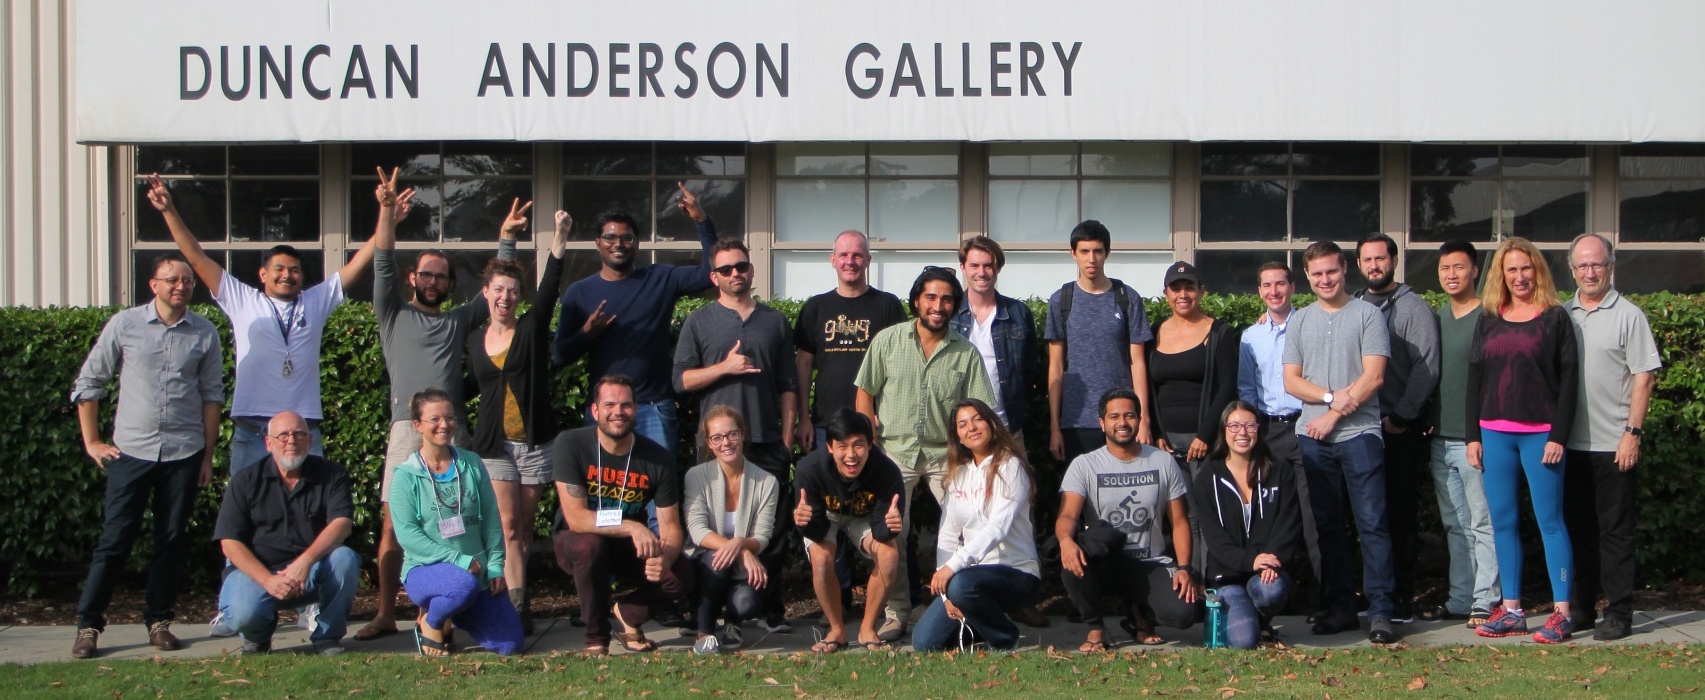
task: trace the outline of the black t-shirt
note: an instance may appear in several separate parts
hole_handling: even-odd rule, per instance
[[[806,500],[814,510],[812,519],[800,532],[808,539],[819,542],[828,534],[831,524],[826,514],[830,512],[849,517],[869,517],[873,538],[886,543],[899,533],[888,529],[885,518],[895,496],[900,496],[902,513],[907,506],[904,502],[903,480],[898,466],[880,450],[871,450],[864,468],[858,476],[850,479],[841,474],[827,449],[816,449],[801,460],[795,471],[796,488],[804,490]]]
[[[353,507],[349,477],[341,465],[310,454],[300,469],[300,477],[295,489],[287,491],[271,457],[232,476],[223,497],[213,537],[215,541],[234,540],[245,544],[268,570],[279,571],[309,548],[328,523],[339,518],[353,518]]]
[[[647,504],[654,504],[660,508],[676,506],[680,503],[680,487],[672,454],[652,441],[636,434],[630,455],[615,455],[603,450],[598,441],[595,425],[561,432],[553,444],[553,469],[555,482],[585,487],[587,508],[595,510],[620,506],[625,520],[648,521]]]
[[[871,341],[879,331],[906,320],[905,309],[895,295],[870,287],[865,294],[855,298],[845,298],[833,290],[808,299],[799,312],[794,330],[794,344],[797,349],[812,353],[817,374],[811,417],[820,423],[840,408],[854,408],[856,395],[854,381]]]

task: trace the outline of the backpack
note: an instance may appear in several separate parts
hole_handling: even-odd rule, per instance
[[[1062,370],[1069,365],[1069,354],[1067,354],[1067,332],[1076,280],[1064,284],[1060,290],[1060,301],[1058,308],[1062,336],[1059,341],[1062,352]],[[1115,278],[1110,278],[1116,306],[1121,313],[1129,313],[1128,295],[1125,283]],[[1128,367],[1130,363],[1129,323],[1122,323],[1121,327],[1124,331],[1126,342],[1121,344],[1121,353]]]

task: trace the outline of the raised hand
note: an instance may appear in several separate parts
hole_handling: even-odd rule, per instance
[[[147,176],[146,181],[148,188],[146,196],[152,206],[162,213],[173,209],[173,201],[170,192],[156,172]]]
[[[511,238],[516,237],[525,230],[528,223],[527,215],[533,204],[532,200],[522,205],[517,197],[512,203],[511,210],[501,225],[501,236]]]
[[[885,522],[890,532],[899,533],[903,526],[903,518],[900,506],[900,495],[896,494],[893,498],[889,509],[885,517]]]
[[[723,376],[754,374],[763,371],[751,362],[750,358],[739,352],[740,343],[738,339],[720,364]]]
[[[708,217],[698,202],[696,196],[689,191],[681,181],[676,183],[681,193],[681,197],[677,202],[677,206],[681,212],[688,216],[695,222],[702,222]]]
[[[798,527],[805,527],[809,525],[815,512],[808,502],[805,489],[801,489],[799,493],[799,498],[796,506],[794,510],[794,524]]]
[[[555,213],[555,235],[551,247],[551,256],[559,258],[563,257],[570,234],[573,222],[572,217],[565,211],[558,209]]]
[[[399,222],[406,218],[412,207],[412,200],[417,192],[412,188],[408,188],[399,193],[396,188],[400,168],[393,168],[388,178],[382,167],[376,167],[379,178],[375,191],[375,197],[381,208],[391,208],[393,212],[393,222]]]
[[[604,310],[607,300],[601,300],[599,304],[583,325],[582,331],[593,338],[600,336],[614,319],[614,314],[606,314]]]

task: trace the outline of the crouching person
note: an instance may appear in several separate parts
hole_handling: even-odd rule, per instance
[[[796,482],[800,488],[799,501],[794,511],[794,522],[803,535],[812,570],[814,590],[829,623],[829,632],[811,649],[817,653],[836,653],[847,645],[839,579],[834,569],[837,539],[843,531],[856,548],[875,564],[866,587],[865,610],[857,642],[870,651],[887,647],[877,636],[876,624],[895,579],[899,555],[895,541],[903,522],[902,502],[903,482],[898,466],[882,452],[873,451],[874,431],[869,418],[848,408],[835,412],[825,426],[827,449],[814,451],[802,460],[796,470]]]
[[[694,562],[699,586],[695,653],[707,654],[738,649],[744,643],[740,623],[761,613],[759,591],[768,588],[768,571],[758,557],[772,539],[780,488],[778,480],[762,469],[747,469],[743,439],[747,424],[738,410],[726,405],[715,405],[706,410],[700,431],[714,459],[694,467],[685,477],[686,525],[690,543],[687,552]],[[720,611],[725,623],[719,634],[715,624]]]
[[[310,454],[309,425],[297,413],[285,411],[270,420],[264,442],[270,455],[259,467],[234,473],[224,495],[214,534],[228,562],[219,599],[220,611],[244,639],[238,654],[269,653],[280,607],[295,608],[317,603],[321,611],[309,636],[316,652],[327,657],[341,654],[350,606],[360,583],[360,556],[342,544],[352,529],[353,506],[348,475],[342,466]]]
[[[451,444],[457,433],[457,421],[450,395],[435,388],[415,393],[409,407],[414,430],[420,435],[421,448],[395,469],[388,512],[404,556],[402,580],[410,598],[422,610],[416,626],[416,651],[427,657],[447,656],[451,651],[447,643],[452,624],[468,632],[477,644],[502,656],[517,653],[524,640],[520,620],[509,596],[504,574],[506,543],[495,494],[479,454],[455,449]]]

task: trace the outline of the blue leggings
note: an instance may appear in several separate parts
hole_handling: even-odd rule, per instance
[[[1525,473],[1536,519],[1542,538],[1554,601],[1565,603],[1571,600],[1573,562],[1571,544],[1563,517],[1564,463],[1543,465],[1542,456],[1549,433],[1510,433],[1487,429],[1482,431],[1484,486],[1492,522],[1503,599],[1520,600],[1523,556],[1518,496],[1521,476]]]
[[[409,571],[404,584],[411,600],[425,612],[428,626],[441,629],[447,619],[454,621],[457,627],[469,633],[478,645],[500,655],[513,655],[520,649],[524,639],[518,615],[506,593],[493,596],[482,581],[467,570],[450,563],[421,565]]]

